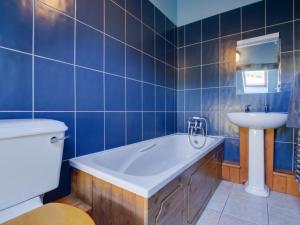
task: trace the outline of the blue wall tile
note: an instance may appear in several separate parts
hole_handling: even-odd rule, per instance
[[[138,49],[141,49],[141,44],[142,26],[140,21],[131,16],[132,15],[127,14],[126,17],[126,43]]]
[[[155,137],[156,130],[155,129],[156,125],[155,120],[155,112],[144,112],[143,115],[143,139],[146,140],[150,139]]]
[[[156,61],[156,66],[155,83],[158,85],[165,86],[165,79],[166,81],[165,74],[165,64],[157,60]]]
[[[131,80],[127,80],[126,85],[126,103],[127,111],[141,111],[142,107],[142,87],[141,82]]]
[[[141,19],[141,6],[142,8],[141,3],[142,5],[141,0],[126,0],[126,10],[132,14],[139,19]]]
[[[178,59],[177,64],[179,68],[183,68],[185,65],[185,49],[183,48],[179,48],[178,51]],[[199,63],[199,61],[196,62]]]
[[[20,4],[19,0],[12,0],[8,1],[0,1],[0,45],[10,48],[16,49],[22,51],[28,52],[32,52],[32,8],[33,8],[31,0],[27,0],[23,1],[23,4]]]
[[[71,63],[73,63],[74,59],[74,20],[58,12],[38,1],[36,1],[35,8],[35,53],[42,56],[59,60]]]
[[[221,63],[222,62],[235,62],[236,58],[236,48],[237,40],[238,42],[241,38],[241,35],[239,34],[235,35],[234,35],[227,37],[225,37],[221,39],[220,50],[220,55],[219,55]]]
[[[74,67],[67,64],[57,62],[45,59],[35,58],[35,110],[52,111],[67,111],[74,110]]]
[[[266,35],[264,34],[266,33],[265,30],[266,32],[265,28],[260,28],[262,29],[251,30],[253,31],[243,32],[242,35],[242,39],[246,39],[255,37],[260,36]]]
[[[155,8],[155,28],[156,32],[163,36],[164,36],[166,31],[165,24],[165,20],[166,18],[164,14],[157,8]]]
[[[293,82],[294,78],[294,66],[293,53],[291,52],[287,52],[289,53],[282,53],[281,56],[281,82],[284,83],[290,84]]]
[[[202,43],[202,62],[203,64],[207,64],[214,63],[219,61],[219,40],[211,40],[213,41],[209,41]]]
[[[76,104],[77,110],[82,111],[100,111],[104,110],[104,89],[103,74],[100,72],[98,72],[81,68],[76,68]]]
[[[185,26],[182,26],[178,28],[177,31],[177,46],[180,47],[184,46],[185,42]]]
[[[202,88],[217,87],[219,87],[219,65],[217,64],[210,64],[212,65],[208,65],[202,66]]]
[[[35,113],[35,118],[41,118],[52,119],[64,122],[68,128],[67,133],[66,131],[65,135],[70,135],[70,138],[66,139],[64,143],[63,156],[63,160],[69,159],[75,157],[75,120],[74,113],[72,112],[38,112],[40,113]]]
[[[142,66],[141,59],[141,53],[138,51],[130,47],[126,47],[126,76],[137,80],[141,80],[142,76],[141,71],[141,64]]]
[[[184,119],[184,113],[180,112],[178,112],[177,115],[177,132],[182,133],[186,132],[185,131],[184,124],[185,126]]]
[[[227,137],[235,138],[239,138],[239,127],[235,125],[228,119],[227,114],[226,112],[220,112],[220,135]]]
[[[251,30],[263,27],[265,26],[265,2],[263,1],[259,1],[259,2],[246,6],[242,8],[242,30],[244,31]]]
[[[125,79],[121,77],[114,76],[107,74],[105,74],[105,110],[112,111],[120,111],[125,110]]]
[[[290,91],[282,91],[284,92],[272,93],[267,94],[267,103],[270,107],[270,111],[275,112],[288,112],[288,108],[290,99],[290,95],[291,95]]]
[[[207,89],[203,89],[202,92],[202,111],[218,111],[219,109],[219,88],[209,88]]]
[[[32,112],[1,112],[0,110],[0,117],[1,121],[3,119],[32,119],[33,117],[33,116]]]
[[[219,15],[215,15],[217,16],[208,17],[210,18],[203,19],[202,24],[202,37],[203,41],[209,40],[212,39],[217,38],[220,36],[220,32]]]
[[[156,137],[160,137],[165,135],[166,130],[165,121],[166,121],[165,114],[167,113],[161,112],[156,112]]]
[[[185,48],[185,66],[188,67],[194,66],[201,65],[201,44],[197,44],[195,45],[189,46]]]
[[[202,116],[206,118],[207,119],[208,127],[207,131],[208,135],[213,135],[218,136],[219,134],[219,112],[215,111],[211,112],[202,112]]]
[[[127,144],[135,143],[141,141],[142,139],[142,113],[140,112],[128,112],[126,113],[127,119]]]
[[[293,168],[292,169],[293,149],[293,144],[287,143],[281,143],[275,142],[274,149],[274,168],[278,170],[287,170],[291,171]]]
[[[2,75],[0,85],[0,110],[5,110],[9,111],[18,110],[32,110],[32,57],[27,55],[7,50],[0,49],[0,74]]]
[[[175,132],[176,128],[176,125],[177,127],[175,120],[176,122],[176,113],[174,113],[168,112],[170,113],[166,113],[166,133],[167,135],[172,134]]]
[[[145,24],[153,29],[154,29],[155,25],[154,24],[154,6],[150,1],[146,0],[142,0],[142,20]]]
[[[125,70],[125,46],[120,42],[113,39],[109,37],[105,37],[105,68],[106,72],[124,76]]]
[[[281,41],[281,51],[289,51],[293,50],[293,23],[291,22],[289,23],[287,23],[270,27],[267,27],[267,33],[269,34],[277,32],[279,32],[279,34]]]
[[[151,83],[154,83],[155,81],[155,66],[154,59],[144,54],[143,55],[143,81]]]
[[[224,160],[229,161],[235,162],[239,163],[240,158],[239,149],[239,139],[237,139],[225,138],[224,147]]]
[[[88,5],[85,0],[77,0],[77,7],[76,5],[77,11],[77,19],[97,29],[102,30],[104,26],[103,22],[104,8],[104,0],[89,0]]]
[[[176,30],[176,25],[174,24],[173,23],[170,19],[166,18],[166,39],[174,45],[176,46],[177,44],[177,40],[176,38],[177,34]]]
[[[110,35],[124,42],[125,40],[125,12],[117,5],[111,1],[107,0],[105,3],[105,32]]]
[[[295,48],[296,50],[300,50],[300,21],[298,20],[299,21],[295,21]]]
[[[155,54],[156,58],[158,58],[160,60],[165,61],[165,45],[166,47],[165,39],[158,35],[155,35],[155,45],[156,49]]]
[[[239,9],[235,9],[221,14],[221,36],[224,36],[241,32],[241,10]]]
[[[289,21],[293,19],[293,0],[266,0],[266,13],[267,25],[271,25]]]
[[[221,63],[219,66],[219,72],[220,86],[234,86],[235,84],[235,63]]]
[[[300,2],[296,0],[294,2],[294,11],[295,19],[299,19],[300,17]]]
[[[110,0],[114,2],[118,5],[123,8],[125,8],[125,0]]]
[[[202,32],[202,21],[196,21],[198,22],[191,23],[187,25],[186,24],[185,31],[185,45],[193,44],[196,43],[201,42]]]
[[[189,68],[185,69],[185,89],[190,89],[201,88],[201,67],[192,67],[194,68]]]
[[[285,126],[275,129],[275,141],[280,142],[290,142],[290,143],[294,142],[293,137],[293,130],[292,128],[288,128]]]
[[[154,33],[151,29],[144,25],[143,26],[143,41],[142,43],[143,47],[143,51],[147,53],[147,54],[154,55],[154,44],[155,42],[154,37],[155,37]]]
[[[144,83],[143,86],[143,111],[155,111],[155,86],[151,84]]]
[[[161,87],[158,87],[157,85],[156,90],[156,111],[165,111],[165,88]]]
[[[174,89],[176,89],[177,73],[176,69],[170,66],[166,66],[165,81],[165,83],[166,87]]]
[[[184,101],[185,95],[184,91],[177,91],[177,110],[180,111],[184,111],[184,103],[185,105]]]
[[[176,94],[177,94],[175,90],[166,89],[166,111],[176,111]]]
[[[76,64],[87,67],[99,70],[103,70],[103,34],[97,31],[78,22],[77,21],[76,36]]]
[[[201,109],[201,90],[199,89],[195,89],[197,90],[186,90],[185,93],[185,110],[188,111],[200,111]]]
[[[79,156],[100,151],[104,149],[104,121],[103,117],[104,115],[103,113],[95,112],[77,112],[76,115],[76,155]]]
[[[106,149],[109,149],[125,145],[125,116],[126,116],[124,112],[108,112],[106,113],[105,114],[105,137]],[[113,127],[118,128],[116,129],[112,129]]]

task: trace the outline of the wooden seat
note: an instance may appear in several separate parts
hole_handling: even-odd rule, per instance
[[[81,210],[75,207],[59,203],[50,203],[45,205],[13,219],[1,225],[96,225],[93,221],[90,216]]]

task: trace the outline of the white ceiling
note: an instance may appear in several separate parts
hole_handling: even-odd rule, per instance
[[[237,8],[250,4],[257,2],[262,0],[149,0],[157,7],[170,19],[176,24],[180,26],[187,24],[218,14]]]

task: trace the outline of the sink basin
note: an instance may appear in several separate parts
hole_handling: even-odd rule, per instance
[[[243,112],[235,112],[231,113],[227,114],[229,120],[233,123],[240,127],[243,127],[255,129],[264,129],[277,128],[282,126],[286,123],[287,119],[287,114],[283,113],[273,113],[255,112],[251,112],[247,113]]]
[[[264,129],[277,128],[282,126],[286,123],[288,114],[282,113],[275,113],[253,112],[245,113],[247,112],[235,112],[233,113],[228,113],[227,115],[229,120],[233,123],[240,127],[249,128],[249,152],[248,175],[248,181],[245,187],[245,191],[253,195],[267,197],[269,194],[269,190],[265,183],[265,175],[264,154],[265,156],[264,147]]]

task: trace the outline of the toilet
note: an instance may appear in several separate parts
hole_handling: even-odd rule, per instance
[[[43,205],[42,200],[43,194],[52,190],[58,187],[61,167],[65,134],[68,128],[64,123],[55,120],[43,119],[18,119],[16,120],[0,120],[0,224],[32,210]]]

